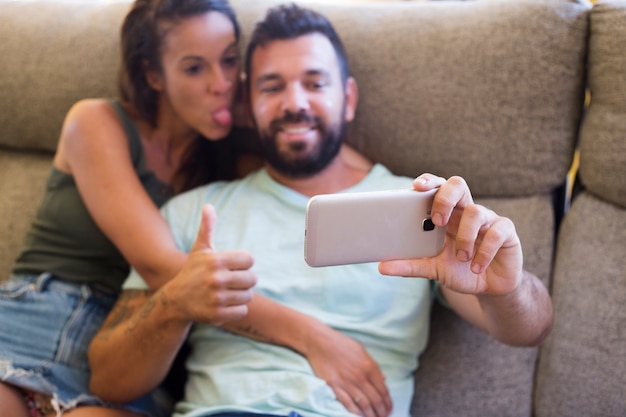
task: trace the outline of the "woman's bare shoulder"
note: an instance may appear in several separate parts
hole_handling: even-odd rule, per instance
[[[73,104],[66,116],[66,120],[80,120],[84,118],[93,119],[94,117],[107,119],[111,118],[115,118],[116,114],[110,100],[102,98],[88,98],[86,99],[82,99]]]
[[[64,121],[55,159],[55,166],[65,172],[71,172],[74,158],[84,158],[89,154],[96,156],[103,151],[102,146],[106,142],[108,150],[118,149],[118,152],[128,152],[127,140],[121,121],[108,99],[91,98],[78,101],[69,110]]]

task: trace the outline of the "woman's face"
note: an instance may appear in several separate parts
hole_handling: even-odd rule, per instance
[[[229,133],[232,125],[232,115],[231,110],[238,82],[240,60],[233,24],[227,16],[218,12],[209,12],[204,14],[182,19],[173,23],[162,24],[163,40],[161,51],[162,73],[151,72],[147,74],[149,84],[160,93],[158,125],[167,124],[177,133],[183,134],[190,130],[197,132],[212,140],[221,139]]]

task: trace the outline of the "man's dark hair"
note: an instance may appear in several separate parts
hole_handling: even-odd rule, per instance
[[[251,59],[258,46],[263,47],[272,41],[281,40],[291,40],[303,36],[318,33],[326,37],[334,48],[340,67],[340,74],[344,87],[349,76],[349,66],[346,52],[340,39],[329,20],[319,13],[312,10],[300,7],[294,3],[289,5],[282,5],[269,9],[264,19],[257,23],[248,45],[245,58],[246,86],[246,90],[250,92]]]
[[[162,23],[175,23],[182,19],[214,11],[224,14],[233,23],[236,40],[240,38],[240,29],[234,12],[227,0],[136,0],[122,24],[121,35],[122,65],[120,70],[119,87],[122,100],[131,102],[141,117],[148,121],[151,125],[155,126],[158,109],[158,93],[150,87],[146,79],[147,69],[162,72],[161,57],[161,52],[163,40],[167,33],[163,30]]]

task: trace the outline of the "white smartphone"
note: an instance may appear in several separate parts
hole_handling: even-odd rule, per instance
[[[308,265],[315,267],[361,263],[397,259],[401,259],[436,256],[442,249],[445,237],[445,228],[435,226],[431,219],[431,209],[436,189],[425,192],[406,189],[398,190],[328,194],[314,196],[309,200],[306,215],[304,258]]]

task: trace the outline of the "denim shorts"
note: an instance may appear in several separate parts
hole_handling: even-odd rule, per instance
[[[153,417],[166,412],[166,402],[160,393],[155,392],[135,402],[121,406],[107,404],[89,393],[88,347],[116,300],[117,294],[111,291],[99,290],[86,285],[64,282],[47,273],[39,275],[15,274],[7,281],[0,285],[0,362],[0,381],[27,390],[38,392],[52,396],[52,405],[58,412],[68,410],[80,405],[105,405],[137,412]]]
[[[283,417],[279,415],[269,414],[261,414],[245,412],[227,412],[225,413],[221,413],[212,415],[209,417]],[[289,415],[284,417],[302,417],[301,415],[296,412],[292,411]]]

